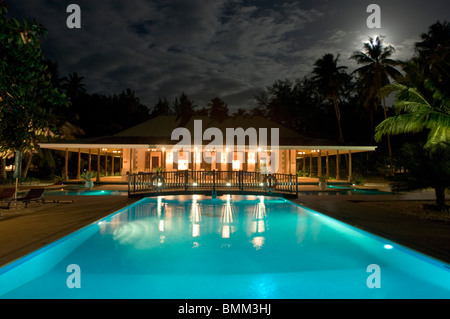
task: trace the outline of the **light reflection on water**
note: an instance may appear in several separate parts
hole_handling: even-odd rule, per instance
[[[197,238],[206,237],[211,241],[211,235],[216,235],[217,239],[229,239],[238,231],[249,236],[248,240],[255,249],[261,249],[265,242],[265,234],[268,219],[264,196],[258,196],[257,201],[249,205],[235,204],[229,195],[223,199],[209,204],[194,195],[191,202],[175,205],[164,202],[162,197],[158,197],[156,201],[150,200],[145,204],[134,207],[134,209],[113,217],[108,222],[100,221],[101,232],[113,234],[113,240],[122,245],[129,245],[139,249],[150,249],[161,243],[168,237],[188,240],[187,231],[193,239]],[[195,247],[200,245],[197,239]]]
[[[92,235],[74,244],[70,251],[64,250],[65,255],[45,259],[46,268],[52,258],[59,260],[47,272],[11,293],[9,297],[34,296],[39,290],[39,297],[73,298],[78,292],[82,298],[301,298],[367,298],[449,297],[449,272],[402,250],[398,245],[348,226],[324,215],[293,204],[283,199],[258,196],[229,196],[213,199],[204,196],[178,197],[166,196],[142,200],[92,225]],[[67,264],[79,264],[82,274],[83,289],[78,291],[64,287],[67,277]],[[375,291],[366,288],[367,268],[371,264],[378,264],[382,270],[383,289]],[[36,274],[36,268],[30,265],[31,273]]]

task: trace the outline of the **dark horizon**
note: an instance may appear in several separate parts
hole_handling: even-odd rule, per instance
[[[285,1],[281,2],[265,1],[167,1],[162,4],[157,1],[78,1],[81,11],[81,29],[69,29],[66,25],[66,19],[70,14],[66,10],[71,1],[35,0],[22,2],[8,1],[10,17],[34,19],[48,28],[48,35],[42,46],[45,57],[57,63],[60,78],[74,72],[83,78],[88,93],[98,93],[108,95],[118,94],[127,88],[134,90],[140,101],[151,109],[160,98],[166,97],[170,103],[183,92],[201,108],[217,95],[227,103],[231,112],[240,107],[249,110],[255,105],[254,97],[277,80],[300,79],[310,74],[314,62],[328,52],[340,56],[339,64],[347,66],[349,73],[357,67],[349,58],[352,52],[360,50],[370,36],[385,35],[385,44],[391,44],[396,50],[394,59],[405,60],[411,58],[414,53],[414,45],[433,22],[447,20],[450,3],[441,0],[421,1],[376,1],[381,9],[381,29],[371,29],[365,24],[369,15],[366,11],[369,1]]]

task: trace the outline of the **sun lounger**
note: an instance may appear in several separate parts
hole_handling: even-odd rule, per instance
[[[41,188],[37,188],[35,189],[30,189],[30,190],[26,195],[26,196],[17,199],[17,201],[25,202],[26,208],[30,202],[33,201],[38,202],[40,201],[45,204],[45,199],[43,194],[45,191],[45,189]]]
[[[14,200],[16,191],[15,188],[4,188],[0,194],[0,202],[5,202],[9,205],[6,207],[10,208],[11,202]]]

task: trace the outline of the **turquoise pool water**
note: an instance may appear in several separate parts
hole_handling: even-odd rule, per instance
[[[296,205],[285,199],[256,196],[226,196],[215,199],[201,196],[167,196],[155,198],[146,198],[0,269],[0,298],[167,298],[188,299],[271,298],[450,298],[450,272],[449,265],[337,221],[315,211]]]

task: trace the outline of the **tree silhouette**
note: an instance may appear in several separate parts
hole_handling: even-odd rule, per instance
[[[79,77],[77,73],[73,72],[68,75],[68,78],[64,76],[63,80],[62,87],[66,94],[72,101],[80,97],[80,95],[85,94],[86,92],[85,84],[83,83],[84,77]]]
[[[316,61],[314,65],[312,79],[325,99],[330,99],[333,103],[336,115],[339,134],[339,142],[344,142],[344,138],[341,125],[341,113],[339,107],[339,101],[338,103],[339,96],[345,85],[350,79],[349,75],[346,72],[347,66],[337,66],[339,55],[335,58],[333,54],[325,54],[324,56]]]
[[[373,128],[373,113],[382,100],[385,120],[387,118],[386,99],[380,93],[381,88],[390,83],[389,78],[398,79],[403,75],[395,68],[399,63],[390,58],[396,50],[390,45],[386,47],[383,44],[383,37],[377,37],[374,39],[369,37],[369,42],[364,43],[363,47],[363,51],[357,51],[349,58],[356,61],[358,65],[364,65],[353,72],[358,74],[363,88],[363,103],[368,109],[371,115],[371,128]],[[395,173],[393,164],[391,143],[389,133],[387,137],[389,157],[390,159],[391,174]]]
[[[175,98],[173,105],[173,107],[176,117],[177,120],[180,120],[180,125],[182,125],[186,124],[195,113],[194,109],[198,106],[196,105],[195,105],[193,101],[190,101],[186,94],[183,92],[178,100],[178,98]]]
[[[163,99],[159,98],[158,101],[153,108],[152,112],[150,113],[150,117],[153,118],[162,115],[171,115],[173,112],[171,107],[169,103],[166,98],[165,96]]]
[[[221,99],[218,97],[214,97],[208,104],[209,108],[207,109],[208,113],[208,116],[212,119],[221,122],[223,121],[229,116],[228,111],[228,107],[226,103]]]
[[[443,24],[439,21],[430,26],[428,32],[421,35],[422,42],[416,42],[416,50],[418,54],[417,59],[427,66],[426,70],[426,74],[437,88],[442,92],[450,95],[450,89],[448,83],[450,83],[450,24],[444,21]]]

